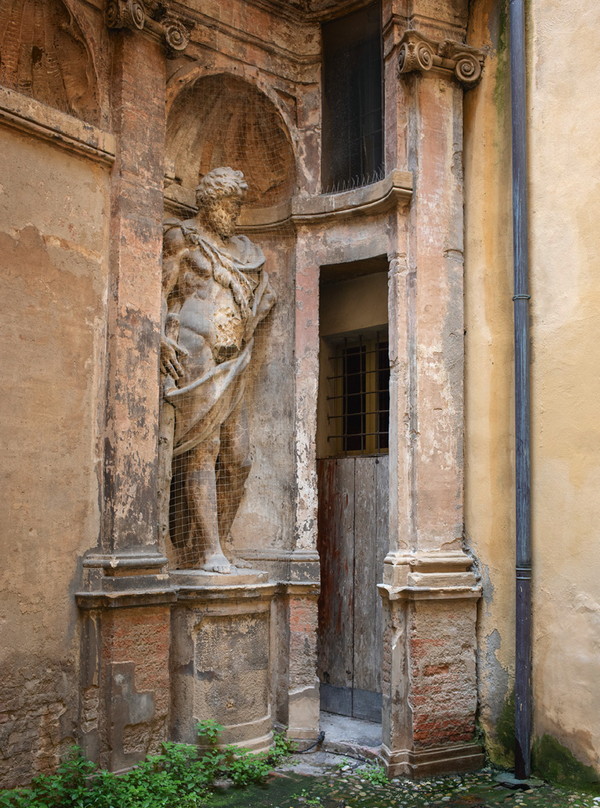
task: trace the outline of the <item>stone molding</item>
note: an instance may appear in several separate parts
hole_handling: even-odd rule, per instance
[[[177,596],[176,591],[170,587],[159,589],[136,590],[103,592],[94,591],[90,592],[75,592],[75,599],[77,606],[84,611],[102,611],[123,608],[127,609],[141,607],[151,607],[174,604]]]
[[[412,29],[405,32],[399,44],[398,67],[398,75],[418,72],[423,75],[440,73],[452,77],[467,89],[475,86],[481,78],[485,57],[483,51],[453,40],[435,41]]]
[[[476,770],[485,764],[485,755],[482,746],[475,742],[449,746],[419,750],[406,749],[392,751],[383,743],[381,750],[381,756],[390,777],[402,775],[412,777],[419,777]]]
[[[114,162],[116,147],[114,135],[93,125],[82,121],[68,114],[9,88],[0,87],[0,124],[47,141],[69,151],[98,162],[110,165]]]
[[[478,577],[472,568],[473,558],[462,551],[419,551],[411,553],[389,553],[384,562],[384,582],[378,586],[380,595],[389,600],[403,600],[461,598],[480,598],[481,588]]]
[[[386,213],[400,206],[409,204],[412,198],[413,188],[413,177],[412,172],[393,169],[385,178],[374,183],[338,193],[322,194],[304,197],[296,196],[289,201],[270,208],[251,208],[242,212],[239,223],[239,231],[245,233],[261,232],[291,225],[292,227],[318,225],[361,216]],[[193,215],[196,210],[193,202],[192,191],[173,184],[165,190],[165,205],[167,210],[177,215]]]
[[[107,0],[105,11],[105,18],[108,29],[128,29],[132,31],[140,31],[144,30],[162,41],[166,54],[170,58],[174,58],[181,54],[189,46],[191,25],[181,17],[173,13],[166,3],[153,0]]]
[[[138,575],[125,575],[125,581],[131,585],[128,589],[119,576],[115,576],[113,588],[109,588],[108,580],[94,581],[96,588],[75,593],[76,604],[83,610],[97,610],[151,606],[166,604],[172,605],[193,602],[199,599],[217,602],[228,602],[233,599],[252,600],[262,600],[274,597],[290,597],[315,599],[319,596],[320,586],[318,582],[302,582],[267,580],[262,578],[254,583],[228,583],[224,580],[218,583],[206,584],[197,584],[173,581],[169,575],[162,577],[162,582],[153,577],[151,581],[142,581]]]

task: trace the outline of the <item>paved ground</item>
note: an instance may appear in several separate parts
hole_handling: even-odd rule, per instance
[[[382,730],[381,723],[375,723],[321,711],[320,717],[320,728],[326,735],[320,748],[325,751],[345,755],[357,755],[368,759],[377,757],[382,741]]]
[[[373,764],[323,752],[303,755],[297,755],[277,770],[266,786],[238,790],[231,788],[218,793],[211,804],[216,808],[314,808],[494,808],[499,805],[508,808],[600,808],[600,797],[554,787],[535,780],[530,788],[508,788],[497,780],[499,772],[490,768],[472,774],[431,778],[415,782],[401,778],[389,782],[383,779],[381,770]]]

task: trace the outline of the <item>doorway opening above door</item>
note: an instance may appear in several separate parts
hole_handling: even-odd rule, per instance
[[[318,451],[319,512],[318,538],[321,572],[321,592],[319,602],[319,636],[318,673],[321,685],[321,708],[329,713],[375,722],[381,722],[381,681],[382,609],[376,585],[382,582],[383,562],[388,549],[388,515],[389,483],[388,462],[389,374],[387,310],[387,258],[380,256],[371,259],[321,268],[320,329],[321,334]]]

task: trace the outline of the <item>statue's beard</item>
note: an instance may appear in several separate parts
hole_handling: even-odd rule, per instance
[[[206,211],[206,220],[210,227],[220,236],[225,239],[230,237],[236,233],[236,218],[231,215],[217,206]]]

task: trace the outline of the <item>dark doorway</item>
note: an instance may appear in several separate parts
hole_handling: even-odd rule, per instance
[[[321,708],[325,711],[373,721],[381,721],[381,675],[382,609],[376,585],[382,581],[383,562],[388,548],[388,472],[389,368],[386,315],[387,309],[387,260],[380,258],[321,269],[321,364],[319,406],[318,474],[319,494],[318,548],[321,562],[321,592],[319,604],[319,652],[318,671],[321,684]]]

